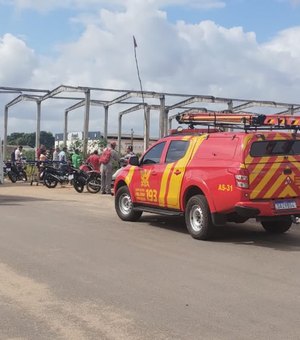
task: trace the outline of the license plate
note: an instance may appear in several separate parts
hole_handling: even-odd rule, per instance
[[[70,180],[72,180],[74,177],[73,173],[72,175],[69,175],[68,178]]]
[[[11,168],[6,168],[6,171],[9,172],[11,171]]]
[[[290,200],[292,201],[279,201],[275,202],[275,209],[278,210],[294,209],[298,208],[297,207],[296,201]]]

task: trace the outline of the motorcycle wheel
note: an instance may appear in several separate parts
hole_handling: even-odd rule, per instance
[[[22,171],[20,174],[21,180],[25,182],[27,182],[27,175],[25,171]]]
[[[10,173],[9,171],[8,176],[12,183],[16,183],[17,179],[17,177],[15,173],[11,172]]]
[[[80,177],[75,180],[74,178],[73,181],[72,179],[74,188],[78,193],[82,193],[83,192],[86,181],[85,180],[83,177]]]
[[[44,178],[44,185],[45,183],[46,187],[51,188],[55,188],[57,186],[58,182],[57,180],[52,177],[48,175],[45,175]]]
[[[98,175],[97,177],[93,177],[88,179],[86,184],[88,192],[93,193],[98,193],[100,191],[101,187],[101,179]]]

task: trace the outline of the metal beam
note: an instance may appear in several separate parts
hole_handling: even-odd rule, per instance
[[[148,105],[146,104],[139,104],[137,105],[132,107],[128,109],[124,110],[119,113],[119,115],[122,115],[130,113],[144,108],[144,106]]]
[[[61,85],[59,86],[42,97],[42,99],[43,101],[52,97],[53,97],[62,92],[84,92],[85,90],[86,89],[82,87],[78,87],[70,86]]]
[[[249,102],[236,106],[235,106],[231,109],[234,111],[240,111],[246,108],[255,107],[265,107],[284,108],[288,108],[292,105],[291,104],[275,102],[271,101],[247,101]]]
[[[154,98],[160,98],[161,96],[161,94],[154,92],[147,92],[135,91],[131,91],[118,97],[108,102],[107,105],[110,106],[114,104],[119,103],[129,98],[134,97]]]
[[[0,87],[0,90],[9,91],[26,92],[49,92],[49,90],[41,89],[22,88],[16,87]]]

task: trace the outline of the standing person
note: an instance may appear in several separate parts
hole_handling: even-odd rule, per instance
[[[15,151],[15,162],[20,163],[21,163],[21,162],[22,158],[21,160],[22,154],[23,146],[20,145]]]
[[[54,151],[52,156],[52,160],[54,164],[53,164],[56,169],[58,166],[59,158],[60,148],[57,146]]]
[[[76,148],[71,158],[73,167],[77,168],[77,170],[80,166],[82,161],[78,148],[77,150]]]
[[[116,142],[114,141],[110,143],[111,144],[104,149],[100,160],[101,164],[101,194],[111,194],[112,176],[112,171],[113,161],[117,161],[119,160],[119,156],[117,151],[115,150],[116,146]]]
[[[58,156],[59,160],[59,166],[60,168],[64,168],[64,167],[67,163],[67,147],[63,147],[63,149],[59,152]]]
[[[14,148],[14,149],[11,153],[11,162],[14,163],[16,159],[15,158],[15,153],[17,149],[18,148]]]
[[[133,151],[133,146],[131,145],[129,145],[126,150],[126,153],[124,157],[123,158],[128,161],[130,157],[135,155],[135,153]]]
[[[94,150],[94,152],[86,159],[86,163],[90,163],[95,171],[100,172],[100,158],[98,152],[98,150]]]
[[[37,150],[37,160],[41,159],[40,158],[41,153],[42,151],[46,151],[46,149],[45,145],[41,144],[39,148]]]
[[[39,161],[41,162],[45,162],[48,158],[47,159],[46,151],[45,150],[41,150]]]

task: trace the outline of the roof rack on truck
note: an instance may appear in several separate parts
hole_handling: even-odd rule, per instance
[[[300,116],[272,114],[272,115],[245,113],[241,112],[237,113],[228,113],[220,111],[216,111],[204,112],[200,111],[196,113],[180,113],[175,117],[179,124],[188,124],[191,129],[196,125],[233,128],[241,128],[245,130],[259,130],[286,129],[292,129],[296,131],[300,129]]]

